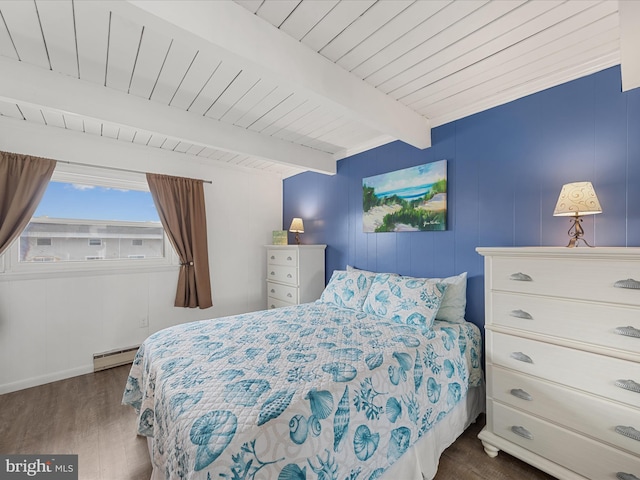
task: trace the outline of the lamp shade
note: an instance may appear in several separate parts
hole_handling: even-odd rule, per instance
[[[300,218],[295,217],[292,221],[289,230],[290,232],[299,233],[304,233],[304,229],[303,220]]]
[[[589,182],[575,182],[563,185],[553,215],[556,216],[576,216],[596,214],[602,213],[602,209],[592,184]]]

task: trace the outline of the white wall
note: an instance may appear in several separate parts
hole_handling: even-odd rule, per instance
[[[71,131],[0,117],[0,150],[34,155],[61,160],[212,180],[212,185],[205,184],[205,192],[212,290],[214,306],[208,310],[173,308],[177,272],[176,266],[147,271],[89,274],[65,272],[63,277],[28,278],[13,275],[9,272],[0,273],[0,394],[92,371],[93,354],[117,348],[137,345],[156,330],[187,321],[210,318],[266,308],[266,274],[264,245],[270,243],[272,230],[282,228],[282,179],[276,175],[253,170],[226,166],[192,156]],[[148,327],[140,327],[141,319],[148,319]]]

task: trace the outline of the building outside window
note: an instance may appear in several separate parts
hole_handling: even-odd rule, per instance
[[[159,258],[164,257],[164,233],[160,222],[141,222],[85,220],[58,218],[34,217],[20,236],[19,262],[41,262],[45,261],[68,262],[91,260],[109,260]],[[41,238],[44,234],[48,238]],[[94,238],[97,234],[101,238]]]

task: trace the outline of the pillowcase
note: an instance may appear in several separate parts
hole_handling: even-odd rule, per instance
[[[421,326],[423,333],[430,329],[434,321],[447,287],[444,283],[435,282],[427,279],[404,277],[393,274],[377,274],[374,278],[364,303],[363,310],[367,313],[387,318],[396,323]]]
[[[443,283],[447,285],[445,293],[436,316],[436,320],[443,320],[455,323],[465,323],[466,301],[467,271],[458,275],[442,278],[430,278],[426,279],[434,282]],[[358,269],[347,264],[346,271],[359,271],[369,273],[374,273]]]
[[[465,322],[466,299],[467,271],[456,276],[441,278],[432,278],[430,280],[446,284],[447,286],[444,296],[439,309],[436,315],[436,319],[448,321],[454,323],[461,323]]]
[[[324,303],[332,303],[344,308],[348,308],[356,310],[361,310],[375,274],[367,272],[357,271],[351,272],[335,270],[328,284],[325,288],[319,300]]]
[[[371,274],[375,276],[377,272],[373,272],[361,269],[358,268],[350,265],[346,265],[346,271],[349,272],[363,272],[369,274]]]

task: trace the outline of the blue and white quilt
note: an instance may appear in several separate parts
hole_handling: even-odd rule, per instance
[[[371,480],[377,478],[465,396],[469,387],[481,384],[480,333],[473,324],[438,322],[431,329],[394,323],[370,314],[319,302],[192,323],[167,328],[148,337],[135,356],[122,401],[136,409],[139,434],[153,438],[152,462],[169,479]]]

